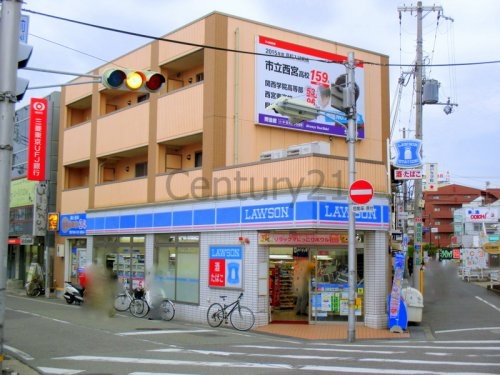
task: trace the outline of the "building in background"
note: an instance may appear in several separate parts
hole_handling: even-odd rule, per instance
[[[344,64],[350,51],[358,61],[355,77],[359,86],[356,158],[357,177],[370,181],[376,193],[367,210],[356,212],[358,282],[356,304],[357,319],[372,328],[387,327],[387,302],[391,266],[389,256],[390,200],[387,172],[388,159],[386,141],[389,135],[389,96],[388,57],[374,52],[214,12],[90,72],[100,76],[107,68],[151,69],[166,76],[166,84],[159,93],[112,90],[100,84],[67,86],[62,88],[57,211],[61,214],[54,263],[56,290],[62,291],[64,279],[76,279],[91,263],[111,270],[126,287],[160,287],[164,294],[176,302],[176,314],[187,320],[204,323],[208,306],[225,293],[233,301],[244,290],[244,303],[255,312],[257,326],[278,320],[303,320],[310,323],[347,321],[348,146],[345,140],[346,129],[341,116],[324,117],[297,125],[265,108],[282,96],[300,98],[320,107],[321,88],[329,85],[346,72]]]
[[[47,115],[47,133],[45,175],[43,181],[28,180],[28,151],[30,140],[30,106],[26,106],[16,110],[13,134],[13,143],[10,206],[8,251],[7,260],[7,278],[9,286],[16,287],[23,287],[31,263],[39,263],[44,270],[45,275],[49,277],[50,284],[52,284],[52,272],[55,231],[51,232],[47,230],[47,216],[49,212],[55,212],[56,206],[56,191],[59,141],[60,92],[53,92],[45,98],[48,102]]]
[[[434,247],[439,248],[448,248],[458,245],[454,241],[455,228],[454,227],[454,212],[462,207],[475,201],[479,201],[482,205],[497,201],[496,189],[491,189],[483,190],[455,184],[451,184],[438,187],[435,191],[425,191],[424,194],[423,225],[425,229],[423,235],[423,242],[430,244]]]

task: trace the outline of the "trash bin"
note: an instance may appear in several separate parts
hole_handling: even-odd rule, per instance
[[[402,289],[402,296],[405,302],[407,307],[408,321],[411,322],[416,322],[420,323],[422,320],[422,314],[424,305],[423,304],[423,297],[419,290],[411,287],[407,287]]]

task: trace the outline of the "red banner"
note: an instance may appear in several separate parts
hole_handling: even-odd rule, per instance
[[[47,119],[48,103],[47,99],[41,98],[31,98],[30,105],[30,125],[28,151],[28,162],[27,179],[32,180],[41,181],[45,180],[46,158]]]

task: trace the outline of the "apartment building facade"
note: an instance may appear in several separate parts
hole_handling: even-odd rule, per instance
[[[475,201],[480,200],[482,204],[487,204],[497,200],[497,193],[496,189],[488,189],[484,190],[456,184],[442,185],[435,191],[425,191],[424,196],[425,206],[422,214],[424,226],[426,229],[423,235],[423,241],[437,248],[445,247],[446,248],[458,245],[455,234],[454,221],[454,212],[462,207]]]
[[[389,135],[388,57],[380,54],[215,12],[184,26],[89,73],[98,74],[113,66],[160,71],[167,79],[160,93],[148,94],[106,89],[100,84],[67,86],[62,89],[57,206],[61,216],[54,262],[55,288],[60,291],[65,279],[77,279],[79,273],[91,263],[111,269],[125,286],[150,288],[155,285],[176,302],[176,315],[190,321],[205,322],[207,308],[223,294],[231,300],[244,291],[244,303],[255,312],[257,326],[278,320],[303,319],[310,323],[347,321],[348,150],[342,116],[335,114],[297,125],[265,108],[283,95],[300,98],[321,107],[321,91],[345,71],[346,56],[353,51],[357,60],[355,75],[360,89],[356,151],[356,177],[370,181],[376,191],[369,210],[356,213],[358,293],[356,301],[356,317],[370,327],[387,327],[386,303],[389,290],[390,268],[388,236],[390,216],[386,139]]]

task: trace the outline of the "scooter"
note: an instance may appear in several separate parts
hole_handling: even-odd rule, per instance
[[[25,284],[25,289],[28,296],[32,297],[36,297],[41,295],[45,295],[45,289],[43,286],[41,281],[37,280],[33,280]]]
[[[65,281],[64,286],[64,294],[63,296],[67,303],[71,304],[75,303],[79,305],[83,303],[84,301],[84,294],[85,288],[79,285],[75,284],[74,284],[70,281]]]

